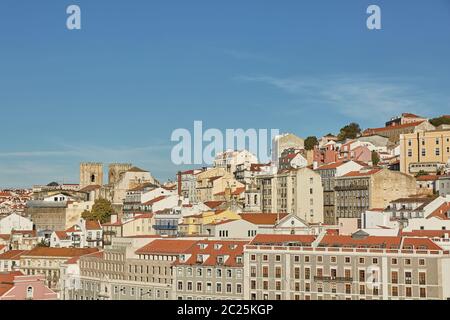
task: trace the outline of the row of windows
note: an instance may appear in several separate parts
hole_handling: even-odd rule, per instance
[[[225,293],[228,294],[243,294],[243,284],[235,284],[235,291],[233,291],[233,284],[229,283],[224,285],[221,283],[216,283],[214,287],[214,293],[219,294]],[[213,285],[210,281],[205,284],[202,282],[197,282],[195,285],[195,291],[198,293],[202,293],[204,292],[209,293],[213,293]],[[186,284],[182,281],[178,281],[177,286],[177,291],[183,291],[194,292],[194,283],[190,281],[186,282]]]

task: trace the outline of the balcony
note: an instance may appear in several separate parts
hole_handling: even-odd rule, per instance
[[[169,230],[174,231],[178,229],[178,226],[174,225],[164,224],[166,225],[155,225],[153,226],[155,230]]]
[[[341,277],[323,276],[315,276],[314,279],[314,281],[319,282],[353,282],[353,278],[349,277]]]

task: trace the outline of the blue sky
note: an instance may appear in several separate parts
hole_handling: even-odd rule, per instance
[[[1,0],[0,8],[0,187],[27,186],[54,181],[77,182],[79,161],[132,162],[151,171],[160,180],[171,178],[179,168],[171,164],[170,151],[174,144],[169,139],[175,128],[192,128],[194,120],[202,120],[206,128],[274,128],[304,136],[335,132],[349,121],[357,121],[362,127],[381,126],[387,118],[406,111],[415,112],[428,117],[450,112],[450,2],[446,0],[424,1],[366,1],[232,0],[224,1],[70,0]],[[66,30],[66,7],[71,4],[80,5],[82,12],[82,31]],[[371,4],[380,5],[382,12],[382,31],[369,31],[366,27],[366,8]]]

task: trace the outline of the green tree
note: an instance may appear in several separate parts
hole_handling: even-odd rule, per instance
[[[435,127],[442,125],[442,124],[446,124],[450,125],[450,117],[446,116],[442,116],[440,117],[434,118],[429,121],[432,125],[437,126]]]
[[[375,166],[377,166],[380,161],[380,158],[378,152],[377,152],[374,150],[373,149],[371,156],[372,164]]]
[[[105,223],[109,221],[111,216],[114,212],[114,210],[110,201],[109,201],[105,199],[101,198],[97,200],[96,200],[93,206],[91,211],[87,211],[87,210],[82,213],[82,217],[87,220],[91,220],[100,221],[101,223]]]
[[[358,137],[360,135],[361,131],[359,124],[353,122],[349,124],[340,129],[340,133],[338,135],[338,139],[341,141],[348,139],[354,139]]]
[[[307,150],[313,150],[315,146],[319,144],[319,142],[316,136],[310,136],[306,138],[304,143],[306,151]]]

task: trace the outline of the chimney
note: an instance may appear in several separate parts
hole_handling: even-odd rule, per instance
[[[111,223],[113,224],[117,222],[118,220],[118,215],[116,214],[112,214],[111,217]]]

